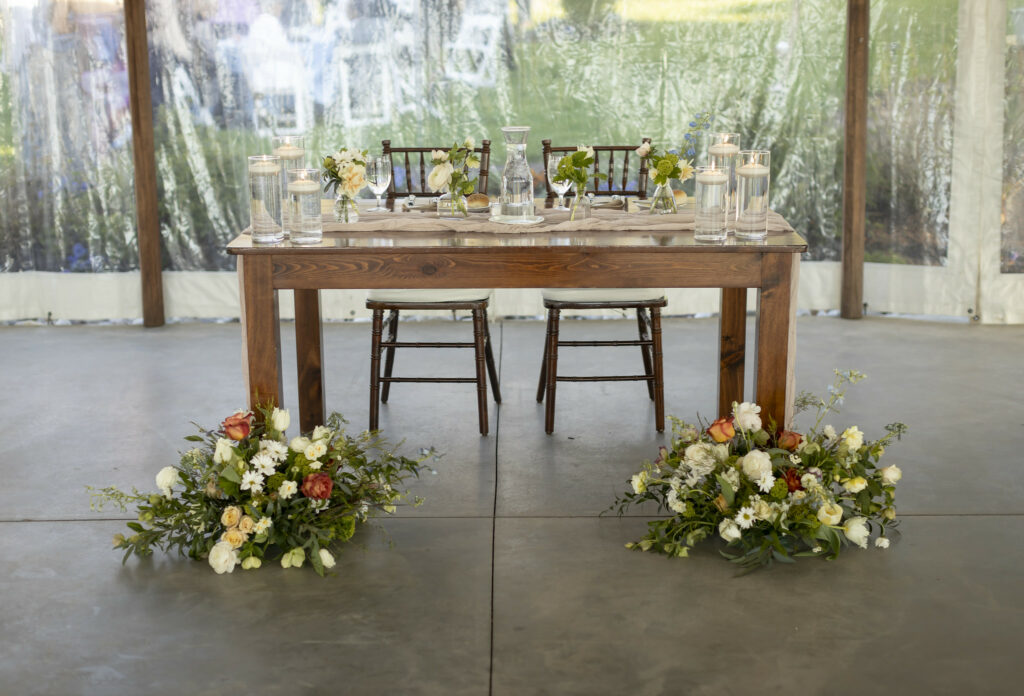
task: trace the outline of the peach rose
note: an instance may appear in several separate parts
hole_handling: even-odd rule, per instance
[[[707,432],[716,443],[724,443],[731,439],[735,434],[735,430],[732,417],[726,418],[723,417],[716,420],[708,427]]]
[[[249,435],[252,423],[252,413],[247,412],[243,413],[240,412],[228,417],[222,422],[221,427],[225,435],[229,438],[236,441],[242,440]]]
[[[793,452],[799,446],[803,439],[802,434],[787,430],[783,430],[778,437],[778,447]]]
[[[301,488],[303,495],[312,499],[328,499],[334,486],[331,478],[327,473],[313,473],[306,476],[303,481]]]

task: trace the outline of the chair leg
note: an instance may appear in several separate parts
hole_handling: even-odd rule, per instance
[[[370,401],[369,430],[377,430],[379,423],[379,409],[381,338],[383,319],[383,310],[373,309],[372,328],[370,390]]]
[[[646,308],[638,307],[636,310],[636,315],[638,326],[639,340],[644,341],[649,340],[647,328],[648,320]],[[651,346],[645,345],[640,345],[641,349],[645,375],[653,376],[653,370],[651,350]],[[655,400],[655,392],[653,382],[649,380],[646,383],[650,399]]]
[[[388,326],[388,342],[397,342],[399,310],[393,309],[389,311]],[[385,349],[385,358],[384,377],[391,378],[394,363],[396,348],[390,347]],[[389,397],[391,382],[384,382],[381,388],[381,402],[386,404]]]
[[[547,340],[546,379],[545,429],[546,434],[553,434],[556,393],[558,341],[560,309],[553,308],[549,310],[550,323]]]
[[[540,373],[537,390],[536,401],[539,403],[543,401],[546,387],[547,364],[549,352],[549,345],[552,323],[550,309],[548,312],[545,339]]]
[[[656,428],[658,432],[663,432],[665,428],[664,400],[663,365],[660,307],[651,307],[653,351]]]
[[[482,309],[472,309],[474,328],[475,356],[479,425],[480,435],[488,435],[488,428],[486,370],[485,327]]]
[[[496,367],[492,347],[486,309],[483,312],[485,336],[485,354],[489,378],[494,399],[496,403],[501,403],[501,396]]]

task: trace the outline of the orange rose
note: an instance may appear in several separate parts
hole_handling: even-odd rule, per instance
[[[333,487],[333,482],[329,475],[325,473],[314,473],[306,476],[303,481],[301,488],[303,495],[308,498],[315,499],[325,499],[329,498]]]
[[[716,420],[708,427],[707,432],[716,443],[724,443],[731,439],[735,434],[735,430],[732,417],[726,418],[723,417]]]
[[[790,493],[804,489],[801,483],[801,473],[795,468],[790,468],[785,471],[784,478],[786,482],[788,490]]]
[[[236,441],[242,440],[249,435],[252,423],[252,413],[236,413],[222,421],[221,427],[225,435],[229,438]]]
[[[799,446],[803,439],[801,434],[784,429],[778,437],[778,447],[793,452]]]

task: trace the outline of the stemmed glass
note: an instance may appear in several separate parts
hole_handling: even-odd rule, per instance
[[[366,176],[369,187],[378,200],[376,206],[367,212],[387,212],[387,208],[382,205],[381,199],[382,195],[387,189],[391,181],[392,174],[390,158],[385,156],[373,156],[367,158],[366,165]]]
[[[558,203],[554,210],[568,211],[569,209],[564,203],[564,197],[573,182],[568,181],[556,182],[553,177],[557,174],[559,162],[566,156],[562,153],[550,153],[548,157],[548,177],[552,189],[558,196]]]

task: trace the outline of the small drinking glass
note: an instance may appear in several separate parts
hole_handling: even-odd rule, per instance
[[[376,197],[377,201],[376,207],[369,209],[368,212],[387,212],[387,208],[382,205],[381,197],[388,188],[391,182],[392,174],[390,157],[383,156],[367,157],[366,166],[366,176],[369,187]]]
[[[250,187],[251,240],[256,243],[276,243],[283,240],[284,234],[281,222],[281,183],[280,158],[266,155],[248,156],[248,168]]]
[[[737,238],[758,240],[765,238],[767,231],[767,214],[769,198],[770,170],[770,152],[761,150],[748,150],[739,152],[739,165],[736,170],[737,176],[737,211],[736,234]]]
[[[695,240],[705,242],[721,242],[727,238],[727,224],[729,179],[728,170],[709,166],[696,167],[695,182]]]
[[[285,202],[291,242],[297,244],[309,244],[321,242],[323,234],[320,197],[320,169],[289,169],[287,173],[287,195]]]
[[[558,204],[552,209],[556,210],[567,211],[570,209],[564,204],[564,198],[572,183],[568,180],[560,182],[554,180],[554,177],[557,173],[559,164],[566,155],[562,153],[550,153],[548,157],[548,178],[551,188],[558,196]]]

